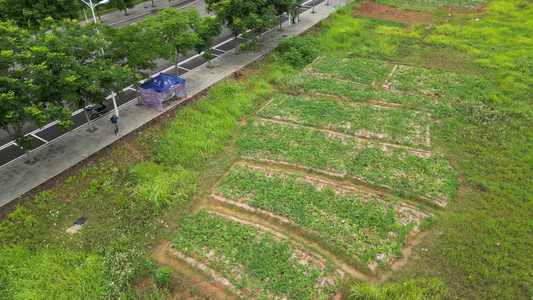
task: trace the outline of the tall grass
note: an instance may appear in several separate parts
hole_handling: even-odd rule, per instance
[[[16,299],[105,299],[109,293],[109,287],[111,278],[107,275],[103,257],[96,255],[87,255],[64,249],[39,249],[33,252],[23,245],[0,249],[0,298],[5,300]]]
[[[163,133],[154,138],[153,150],[154,160],[165,165],[181,165],[187,168],[200,168],[214,155],[222,149],[234,132],[238,121],[245,116],[251,113],[256,102],[265,98],[272,92],[272,88],[264,81],[256,81],[251,85],[226,83],[222,83],[212,88],[206,99],[191,107],[179,111],[176,115],[175,119],[166,126]]]

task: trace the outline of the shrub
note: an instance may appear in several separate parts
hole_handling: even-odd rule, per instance
[[[319,53],[319,49],[316,47],[316,43],[310,38],[304,38],[297,36],[292,38],[288,39],[281,40],[278,45],[277,51],[281,53],[283,61],[288,64],[294,67],[299,68],[303,67],[307,65],[313,61]]]
[[[156,272],[155,278],[160,285],[164,287],[169,287],[171,283],[172,279],[172,275],[173,271],[171,267],[167,266],[158,269]]]

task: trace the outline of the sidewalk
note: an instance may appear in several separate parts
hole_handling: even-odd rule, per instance
[[[109,116],[98,119],[92,123],[98,130],[92,133],[87,132],[87,125],[81,127],[46,146],[33,152],[38,161],[32,165],[27,165],[25,157],[0,169],[0,206],[4,205],[36,187],[93,154],[116,141],[121,137],[133,131],[161,114],[154,109],[146,106],[136,106],[136,101],[132,101],[120,107],[120,134],[115,136],[109,121]],[[315,14],[309,10],[301,14],[299,23],[289,26],[285,23],[281,32],[275,29],[263,35],[259,50],[245,52],[235,55],[232,50],[214,59],[212,63],[214,68],[210,69],[203,65],[181,76],[186,80],[189,98],[193,96],[264,55],[276,47],[278,42],[281,38],[295,36],[307,30],[336,10],[334,6],[345,5],[349,0],[330,0],[330,6],[323,2],[315,7]],[[124,17],[124,12],[114,12],[101,16],[104,22],[119,21],[119,14],[125,19],[133,17],[134,12],[145,11],[144,6],[151,6],[151,1],[145,1],[132,10],[127,12],[132,14]],[[179,101],[169,101],[164,104],[165,111],[179,103]],[[157,5],[161,5],[168,0],[154,0]],[[174,0],[170,5],[175,5],[179,2]],[[161,9],[162,5],[156,8]]]

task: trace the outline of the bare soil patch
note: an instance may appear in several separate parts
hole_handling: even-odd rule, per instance
[[[355,13],[363,16],[379,18],[381,19],[398,22],[404,22],[410,24],[428,23],[432,21],[433,17],[431,13],[408,11],[397,9],[389,6],[368,2],[364,2],[361,6],[359,10]]]

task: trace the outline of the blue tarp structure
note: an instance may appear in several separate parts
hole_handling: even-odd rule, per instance
[[[142,103],[155,108],[159,111],[163,111],[162,101],[163,102],[174,97],[182,97],[187,98],[187,92],[185,84],[185,79],[163,73],[161,73],[149,81],[140,85],[139,90],[141,95]]]

